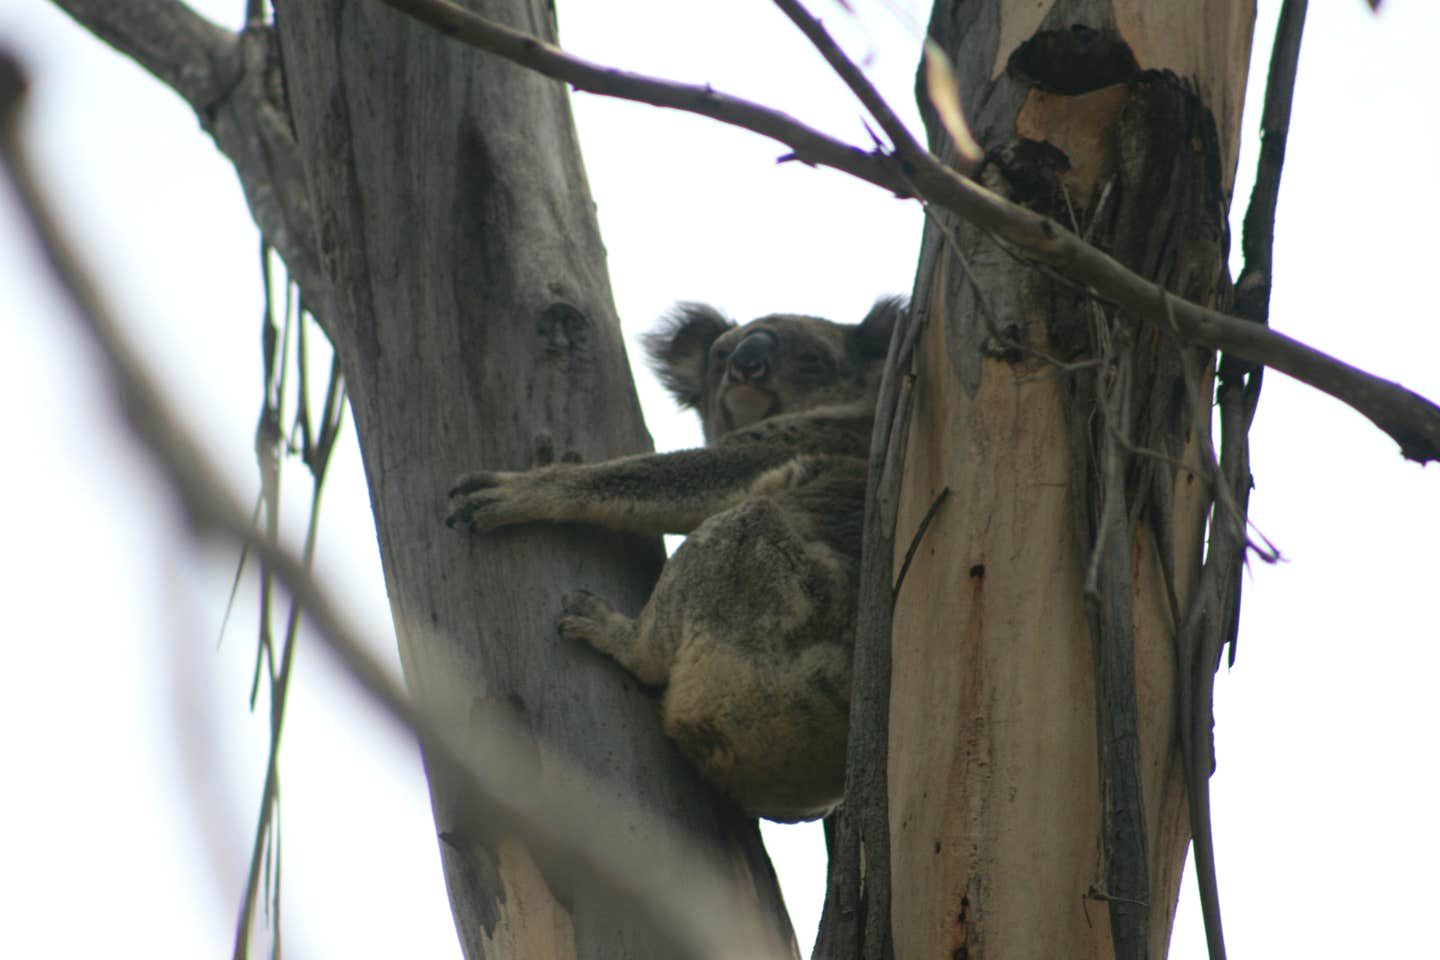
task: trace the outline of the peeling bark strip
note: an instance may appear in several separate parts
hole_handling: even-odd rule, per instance
[[[1188,835],[1175,699],[1174,609],[1162,570],[1168,569],[1181,607],[1196,591],[1207,498],[1199,482],[1186,368],[1208,369],[1205,351],[1181,347],[1172,330],[1133,318],[1014,259],[989,236],[963,222],[928,227],[915,301],[937,304],[935,320],[921,342],[898,530],[910,529],[941,488],[957,491],[914,559],[894,613],[888,747],[891,855],[892,918],[896,956],[1162,957],[1166,951]],[[930,33],[958,66],[969,123],[990,159],[977,178],[991,189],[1061,223],[1139,275],[1205,307],[1228,306],[1226,210],[1250,32],[1248,3],[1075,2],[938,5]],[[927,115],[936,150],[943,137]]]
[[[1195,417],[1205,415],[1191,408],[1182,354],[1168,331],[1154,329],[1134,343],[1115,325],[1088,347],[1105,365],[1074,376],[1070,431],[1079,451],[1096,458],[1100,477],[1072,474],[1081,508],[1093,519],[1082,539],[1092,552],[1091,628],[1096,640],[1096,673],[1105,887],[1117,957],[1146,957],[1149,897],[1154,888],[1147,880],[1145,801],[1139,753],[1140,728],[1136,707],[1135,644],[1145,639],[1136,635],[1132,598],[1136,592],[1131,553],[1145,523],[1163,532],[1150,541],[1168,545],[1173,525],[1203,524],[1203,517],[1170,516],[1176,473],[1138,450],[1152,451],[1176,461],[1196,459],[1184,453]],[[1102,245],[1137,272],[1204,302],[1223,302],[1229,291],[1223,270],[1226,231],[1215,128],[1208,110],[1171,75],[1149,74],[1133,79],[1115,124],[1115,175],[1110,204],[1087,224]],[[1150,569],[1150,589],[1168,591]],[[1101,325],[1114,321],[1096,309]]]
[[[867,488],[861,582],[852,677],[850,731],[847,755],[845,802],[834,816],[827,838],[830,866],[824,911],[812,956],[817,960],[893,960],[895,954],[890,922],[891,883],[886,734],[890,689],[890,628],[894,598],[891,589],[901,462],[909,430],[911,365],[916,339],[930,316],[925,304],[914,303],[893,332],[877,403]]]

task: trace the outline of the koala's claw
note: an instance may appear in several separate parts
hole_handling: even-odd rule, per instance
[[[613,610],[606,601],[587,590],[575,590],[565,594],[562,599],[562,608],[567,620],[581,620],[602,621],[608,616],[613,614]]]
[[[501,479],[498,473],[491,471],[480,471],[459,476],[448,492],[449,497],[454,498],[477,490],[492,488],[498,485]]]
[[[562,599],[562,609],[567,614],[585,617],[593,619],[603,619],[614,612],[608,603],[595,594],[587,590],[576,590],[566,593]]]
[[[445,525],[452,529],[467,529],[471,527],[474,515],[484,504],[482,498],[470,498],[451,509],[445,518]]]
[[[508,522],[503,515],[503,506],[507,498],[503,488],[509,475],[500,472],[482,471],[464,475],[456,480],[449,493],[452,507],[445,519],[446,525],[453,529],[489,530]]]
[[[559,620],[558,629],[562,637],[572,640],[582,640],[598,645],[597,641],[605,634],[607,621],[616,617],[615,612],[606,601],[589,591],[578,590],[567,593],[562,599],[562,610],[565,615]]]

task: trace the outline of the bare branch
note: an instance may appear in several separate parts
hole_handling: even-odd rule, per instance
[[[446,0],[380,0],[385,4],[430,26],[445,35],[546,76],[561,80],[578,90],[690,112],[755,132],[789,146],[793,159],[809,164],[834,168],[903,196],[911,195],[892,160],[881,154],[864,151],[822,134],[786,114],[703,86],[682,84],[596,64],[574,56],[539,39],[488,20]]]
[[[178,0],[54,0],[57,6],[119,52],[130,57],[183,97],[220,150],[234,165],[254,221],[268,242],[278,251],[303,293],[306,306],[324,326],[334,322],[331,290],[318,256],[308,193],[281,90],[273,30],[255,25],[236,35],[202,17]]]
[[[875,120],[892,143],[898,155],[907,159],[927,152],[913,136],[894,112],[883,97],[854,62],[848,58],[818,20],[812,16],[795,0],[774,0],[775,4],[802,32]]]
[[[245,545],[291,592],[324,645],[389,718],[419,738],[430,762],[457,779],[468,815],[461,827],[488,837],[517,836],[538,859],[613,896],[615,908],[644,919],[680,958],[735,956],[764,958],[792,956],[787,944],[774,943],[756,909],[757,904],[684,836],[661,822],[650,825],[651,842],[637,848],[622,824],[634,823],[633,814],[599,784],[583,789],[589,778],[498,715],[480,732],[468,727],[464,750],[450,726],[412,703],[400,685],[368,651],[338,607],[307,572],[302,561],[255,530],[247,509],[227,493],[222,475],[175,414],[128,343],[62,235],[39,190],[18,135],[18,115],[25,85],[18,63],[0,51],[0,164],[15,192],[25,223],[68,304],[77,327],[98,348],[125,418],[170,483],[178,501],[199,530]],[[664,872],[653,869],[654,861],[672,859],[691,867],[684,889],[667,884]],[[553,790],[557,776],[582,789]],[[484,765],[469,758],[484,755]]]
[[[54,0],[55,4],[106,43],[127,56],[181,95],[198,114],[208,114],[235,79],[237,37],[194,11],[181,0]]]
[[[1363,414],[1398,443],[1404,456],[1422,463],[1440,459],[1440,407],[1403,386],[1362,371],[1283,334],[1169,294],[1177,331],[1188,343],[1225,352],[1273,368],[1330,395]],[[1162,287],[1139,276],[1054,221],[1001,198],[930,158],[925,168],[917,170],[912,181],[923,198],[959,214],[1100,297],[1121,307],[1127,317],[1163,322]]]
[[[914,141],[879,95],[818,22],[793,0],[775,0],[814,44],[894,142],[906,169],[913,168],[912,185],[921,198],[953,211],[1000,239],[1009,240],[1030,256],[1121,307],[1132,318],[1158,322],[1171,315],[1182,337],[1188,342],[1272,367],[1351,405],[1397,441],[1404,456],[1422,462],[1440,459],[1440,407],[1399,385],[1361,371],[1293,339],[1169,294],[1159,285],[1141,277],[1052,220],[1004,199],[950,168]],[[1288,106],[1282,116],[1271,122],[1288,129]],[[1288,53],[1298,56],[1298,33]]]
[[[1267,324],[1272,275],[1272,256],[1274,224],[1291,114],[1300,47],[1308,4],[1305,0],[1285,0],[1279,19],[1269,68],[1261,126],[1260,154],[1256,179],[1244,220],[1242,239],[1244,265],[1237,287],[1236,313],[1244,319]]]
[[[924,149],[890,158],[840,143],[779,112],[702,87],[688,86],[605,67],[568,55],[555,46],[497,24],[445,0],[379,0],[456,39],[586,91],[696,113],[756,132],[791,146],[797,160],[842,171],[906,197],[915,196],[956,213],[1123,310],[1130,322],[1162,320],[1162,287],[1143,278],[1050,219],[1011,202],[961,175]],[[1291,338],[1171,295],[1176,328],[1187,342],[1269,366],[1338,399],[1365,415],[1398,443],[1404,456],[1422,462],[1440,459],[1440,407],[1400,385],[1359,370]],[[885,128],[893,115],[886,106],[876,119]],[[826,47],[840,62],[850,63],[830,40]],[[814,34],[829,37],[815,21]],[[851,63],[844,76],[859,73]],[[887,133],[900,137],[903,126]],[[914,142],[906,132],[901,142]]]

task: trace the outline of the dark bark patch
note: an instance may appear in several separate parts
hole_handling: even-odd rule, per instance
[[[591,353],[592,326],[589,317],[572,304],[562,301],[549,303],[541,312],[537,320],[536,332],[541,342],[545,358],[567,367],[573,361],[588,358]]]
[[[1134,53],[1119,35],[1109,30],[1099,30],[1077,23],[1067,29],[1041,30],[1015,49],[1006,65],[1009,75],[1048,92],[1070,95],[1080,94],[1129,80],[1139,69]]]
[[[494,852],[482,844],[467,842],[463,835],[442,832],[440,849],[452,879],[452,903],[465,903],[468,909],[455,911],[457,923],[466,942],[482,942],[493,939],[503,905],[506,901],[505,885],[502,881],[498,860]]]
[[[1003,179],[1007,196],[1015,202],[1053,217],[1065,208],[1061,176],[1072,167],[1069,158],[1063,151],[1048,142],[1023,138],[991,151],[988,158]]]
[[[513,280],[513,253],[505,244],[514,232],[510,190],[482,130],[475,124],[465,124],[457,136],[455,229],[457,234],[453,249],[457,257],[463,258],[454,271],[457,287],[456,294],[460,303],[510,302],[508,292]]]

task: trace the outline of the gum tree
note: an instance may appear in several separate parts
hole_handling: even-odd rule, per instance
[[[746,947],[784,953],[793,941],[755,826],[707,790],[662,741],[647,694],[552,637],[561,591],[578,579],[637,607],[660,565],[659,544],[582,530],[530,529],[478,540],[436,535],[447,479],[477,464],[522,464],[561,452],[595,460],[649,448],[626,365],[565,85],[697,112],[775,138],[802,162],[833,167],[927,207],[911,326],[897,335],[877,420],[847,802],[834,826],[829,898],[817,956],[1046,955],[1135,957],[1165,954],[1186,844],[1195,832],[1212,953],[1222,952],[1206,830],[1210,680],[1236,625],[1249,479],[1245,435],[1266,364],[1351,402],[1422,462],[1440,451],[1440,418],[1432,404],[1264,329],[1274,179],[1260,202],[1239,288],[1227,276],[1228,218],[1254,13],[1247,1],[936,4],[921,91],[929,144],[919,144],[802,6],[776,0],[855,92],[878,131],[874,148],[839,143],[761,105],[580,62],[556,49],[554,9],[539,0],[494,0],[459,8],[436,0],[357,0],[250,7],[248,27],[232,35],[172,0],[55,0],[69,14],[177,90],[235,166],[256,222],[337,351],[359,433],[409,696],[466,757],[427,744],[427,772],[454,915],[466,956],[667,956],[708,953],[727,909],[744,910]],[[542,794],[618,793],[594,828],[677,856],[599,860],[477,796],[471,772],[496,760]],[[683,888],[697,866],[724,880],[724,896],[679,919],[656,906],[654,888]],[[1216,381],[1222,434],[1216,455],[1207,414]],[[1284,95],[1269,133],[1283,154]],[[1290,39],[1296,45],[1303,4],[1290,4]]]

